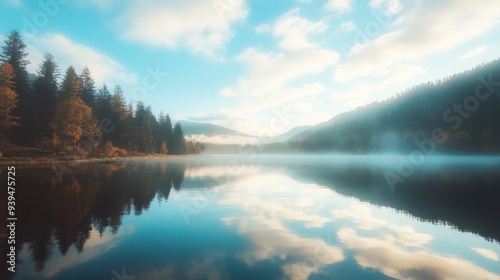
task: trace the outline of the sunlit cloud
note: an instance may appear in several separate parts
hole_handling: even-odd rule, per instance
[[[496,11],[499,3],[495,0],[483,0],[480,5],[466,0],[458,1],[444,1],[432,4],[425,1],[417,2],[413,8],[399,17],[392,26],[393,30],[378,37],[362,45],[355,45],[351,51],[349,61],[338,68],[334,76],[337,81],[350,81],[356,78],[375,74],[399,64],[413,62],[435,53],[451,49],[460,45],[487,32],[499,23],[498,15]],[[436,19],[431,21],[422,19],[431,18]],[[460,30],[460,32],[450,32],[450,30]]]
[[[233,36],[232,24],[244,20],[249,12],[245,1],[207,1],[201,0],[179,1],[132,1],[116,22],[116,27],[120,32],[121,36],[127,40],[142,44],[171,49],[186,48],[191,51],[209,57],[216,58],[224,52],[225,46]]]
[[[28,37],[28,45],[31,63],[30,67],[30,71],[35,73],[43,59],[42,53],[52,53],[63,72],[71,65],[75,67],[77,71],[81,71],[86,65],[97,83],[101,84],[105,82],[129,83],[133,83],[137,81],[136,75],[130,72],[121,64],[112,58],[90,47],[73,41],[69,38],[61,34],[53,33],[47,33],[33,37]]]
[[[486,258],[494,261],[498,261],[500,260],[498,254],[491,250],[483,248],[471,247],[470,249],[482,256]]]
[[[461,59],[466,59],[480,55],[486,52],[489,48],[490,47],[485,46],[481,46],[477,48],[466,53],[460,57],[458,58]]]
[[[352,0],[330,0],[326,3],[325,8],[325,9],[342,13],[346,12],[352,9]]]
[[[318,272],[324,267],[344,260],[344,255],[341,249],[328,243],[322,239],[302,236],[287,227],[287,223],[296,221],[301,223],[306,228],[322,228],[330,219],[317,214],[310,210],[314,204],[310,197],[305,197],[291,191],[287,186],[292,185],[291,178],[280,175],[260,173],[258,176],[233,182],[230,187],[236,191],[225,191],[223,196],[219,199],[218,204],[236,207],[245,213],[239,216],[229,216],[222,219],[227,225],[236,227],[239,234],[247,238],[252,242],[253,246],[249,251],[240,254],[240,258],[250,266],[260,261],[278,258],[284,261],[282,268],[283,272],[291,279],[306,279],[313,273]],[[323,195],[323,191],[317,186],[311,185],[306,185],[293,189],[307,191],[309,196]],[[273,200],[264,197],[273,196]]]
[[[400,12],[403,8],[403,7],[399,0],[371,0],[369,4],[370,7],[384,11],[391,14],[396,14]]]
[[[356,230],[348,228],[343,228],[338,231],[338,239],[351,250],[355,251],[355,258],[359,265],[366,268],[378,269],[386,275],[392,277],[400,279],[500,279],[500,276],[494,274],[468,261],[453,257],[443,256],[437,254],[426,250],[413,250],[409,248],[400,246],[396,239],[385,239],[378,237],[363,237],[359,235]]]

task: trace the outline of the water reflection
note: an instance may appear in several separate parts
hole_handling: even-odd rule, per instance
[[[18,271],[14,279],[65,279],[112,278],[111,270],[124,267],[138,279],[351,279],[358,278],[383,279],[499,279],[500,204],[495,203],[500,194],[498,164],[465,164],[454,161],[421,168],[393,191],[386,183],[383,173],[398,167],[376,160],[356,159],[350,162],[343,160],[264,159],[248,163],[225,158],[215,160],[193,159],[80,165],[60,183],[50,168],[19,168],[17,200],[19,220],[17,225]],[[2,242],[0,250],[6,251],[6,243]],[[4,253],[0,260],[5,264]]]

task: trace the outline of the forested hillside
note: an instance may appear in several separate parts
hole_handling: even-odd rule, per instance
[[[88,68],[84,68],[79,75],[71,65],[62,74],[53,54],[47,53],[36,74],[27,73],[27,65],[31,63],[27,58],[26,45],[18,32],[12,31],[4,43],[0,55],[0,151],[7,156],[10,146],[34,147],[60,154],[77,154],[81,156],[123,156],[129,154],[148,154],[152,153],[171,154],[184,154],[193,150],[199,150],[199,144],[186,143],[180,123],[172,125],[169,115],[154,116],[150,107],[139,101],[135,106],[126,103],[122,89],[119,84],[109,88],[105,83],[98,89]]]
[[[339,115],[327,122],[320,124],[305,132],[292,138],[286,145],[289,149],[304,151],[315,151],[326,150],[361,153],[394,151],[403,152],[421,150],[425,152],[460,153],[483,153],[500,152],[500,59],[481,65],[471,70],[436,81],[416,86],[387,100],[370,104],[350,112]]]

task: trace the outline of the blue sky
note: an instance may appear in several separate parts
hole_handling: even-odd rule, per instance
[[[150,105],[155,113],[168,112],[174,120],[188,120],[218,124],[249,134],[263,136],[283,133],[295,126],[318,124],[338,114],[376,100],[382,100],[417,83],[438,79],[500,57],[500,2],[496,0],[423,0],[413,1],[391,0],[299,0],[292,1],[247,0],[153,0],[149,1],[129,0],[92,1],[74,0],[42,0],[38,1],[0,0],[0,43],[13,28],[22,33],[28,46],[30,65],[29,70],[34,72],[48,51],[54,55],[62,71],[71,64],[79,71],[87,64],[99,86],[105,82],[111,87],[118,83],[123,87],[127,100],[134,103],[141,101]]]

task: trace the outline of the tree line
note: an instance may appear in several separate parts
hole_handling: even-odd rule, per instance
[[[177,155],[200,152],[203,147],[199,144],[186,142],[180,123],[173,125],[169,115],[161,113],[158,117],[153,114],[151,108],[140,101],[135,106],[126,103],[121,86],[117,85],[110,89],[105,82],[99,89],[86,66],[79,75],[73,66],[69,66],[62,75],[53,55],[49,53],[45,54],[43,62],[39,66],[35,75],[28,73],[27,68],[30,62],[27,58],[26,45],[17,31],[12,31],[6,40],[0,54],[0,129],[1,141],[0,152],[4,150],[6,143],[14,143],[20,146],[38,147],[63,154],[76,153],[80,155],[113,156],[124,156],[128,154],[149,154],[156,153]]]
[[[358,153],[385,152],[399,152],[406,153],[420,150],[423,154],[442,153],[465,154],[499,154],[500,147],[500,59],[476,66],[472,69],[431,82],[420,84],[385,100],[371,103],[335,117],[330,120],[294,137],[285,143],[277,143],[266,145],[262,148],[265,152],[274,151],[287,152],[291,151],[310,152],[321,152],[328,151]]]

